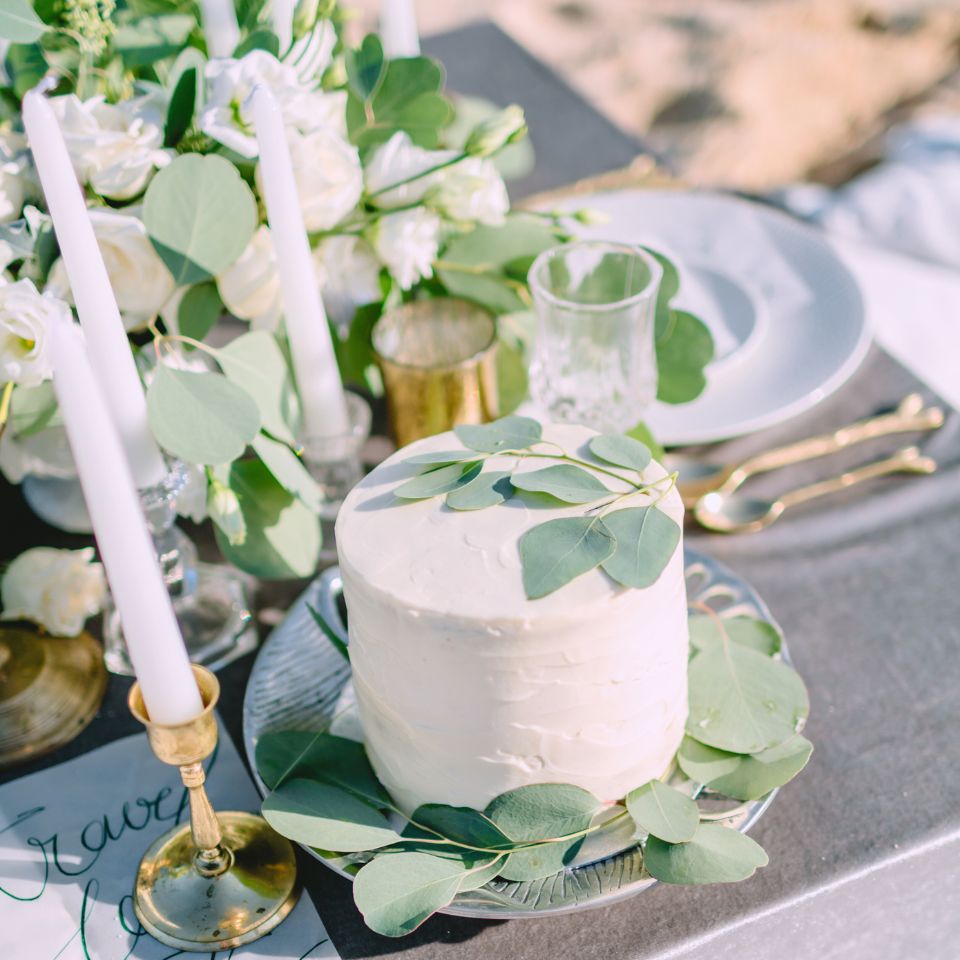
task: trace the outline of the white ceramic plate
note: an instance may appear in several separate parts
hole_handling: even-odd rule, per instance
[[[575,229],[582,237],[650,245],[675,259],[681,274],[681,290],[675,304],[695,312],[712,328],[718,355],[708,369],[708,387],[698,399],[686,405],[655,404],[645,418],[659,441],[671,446],[717,441],[777,424],[804,412],[837,389],[854,373],[865,355],[871,340],[858,283],[818,233],[767,207],[727,195],[695,192],[628,189],[575,197],[558,204],[569,209],[590,208],[608,215],[608,223]]]

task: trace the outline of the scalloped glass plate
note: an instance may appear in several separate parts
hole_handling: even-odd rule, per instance
[[[275,628],[258,655],[246,691],[243,715],[245,750],[262,796],[268,792],[256,771],[254,760],[256,742],[263,733],[292,729],[315,730],[328,726],[337,714],[338,725],[351,722],[341,711],[350,698],[350,667],[319,630],[306,606],[310,603],[346,641],[346,631],[340,608],[341,584],[338,567],[327,569],[294,603],[284,621]],[[492,881],[478,890],[462,893],[440,913],[492,919],[511,919],[570,912],[607,905],[634,895],[657,883],[644,869],[642,853],[626,825],[593,834],[572,864],[553,876],[531,882]],[[765,604],[750,585],[713,559],[687,548],[685,554],[688,603],[706,604],[722,618],[745,616],[766,620],[780,631]],[[666,782],[699,799],[703,818],[745,832],[751,828],[773,801],[776,790],[759,800],[741,803],[711,794],[673,767]],[[307,852],[350,880],[365,858],[362,854],[341,856],[304,848]],[[789,656],[784,642],[780,656],[789,663]]]

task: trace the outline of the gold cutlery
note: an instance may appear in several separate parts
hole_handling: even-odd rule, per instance
[[[924,408],[922,397],[914,392],[903,399],[895,411],[850,424],[829,433],[800,440],[756,455],[736,464],[723,465],[700,462],[682,455],[670,454],[667,458],[668,469],[679,471],[678,486],[685,506],[692,508],[704,495],[714,492],[730,495],[752,476],[834,453],[865,441],[899,433],[937,429],[944,423],[944,411],[938,407]]]
[[[700,498],[693,508],[694,517],[702,526],[715,532],[730,533],[756,532],[769,526],[779,518],[789,507],[845,489],[868,480],[900,472],[931,474],[937,469],[936,461],[924,455],[914,446],[902,450],[890,457],[861,466],[831,478],[800,487],[783,494],[777,499],[754,498],[742,493],[713,491]]]

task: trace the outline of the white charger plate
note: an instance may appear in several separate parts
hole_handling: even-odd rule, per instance
[[[675,304],[698,314],[714,335],[718,355],[707,369],[708,387],[696,401],[682,405],[655,404],[645,418],[657,439],[670,446],[719,441],[781,423],[807,410],[839,388],[855,372],[872,341],[858,284],[828,243],[817,232],[770,208],[728,195],[699,192],[633,188],[571,197],[550,208],[600,210],[609,221],[595,226],[574,226],[579,237],[653,246],[677,261],[682,287]]]

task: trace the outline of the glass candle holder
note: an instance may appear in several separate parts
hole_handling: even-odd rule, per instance
[[[370,435],[372,415],[370,406],[360,395],[347,391],[345,395],[349,426],[346,434],[329,436],[305,437],[302,442],[304,464],[320,488],[320,514],[323,543],[321,559],[335,557],[334,525],[344,498],[363,476],[362,449]]]
[[[385,313],[374,327],[372,334],[373,347],[383,377],[390,421],[398,445],[403,446],[415,440],[448,430],[458,424],[487,422],[498,417],[496,362],[496,322],[487,311],[466,301],[450,298],[431,298],[409,303]]]
[[[580,423],[601,431],[624,431],[638,424],[657,393],[657,369],[654,337],[657,294],[663,270],[656,259],[640,248],[616,243],[585,241],[570,243],[544,252],[534,261],[528,277],[537,312],[537,334],[530,374],[530,388],[533,401],[552,421]]]
[[[185,485],[187,474],[183,463],[173,462],[166,477],[157,485],[140,491],[141,505],[157,550],[158,559],[190,659],[195,663],[218,669],[256,648],[257,637],[246,578],[228,565],[199,562],[196,546],[176,524],[176,502]],[[109,598],[103,621],[104,660],[109,671],[131,677],[134,673],[123,635],[119,614]]]

